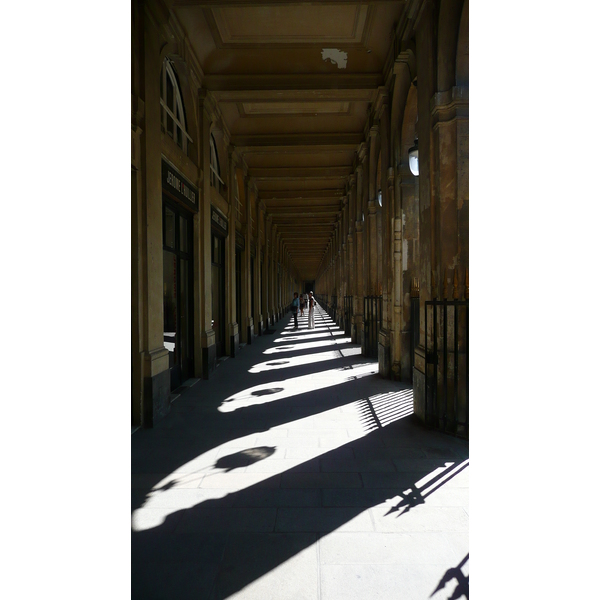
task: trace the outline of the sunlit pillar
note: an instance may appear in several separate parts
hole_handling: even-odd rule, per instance
[[[355,227],[355,270],[356,274],[355,283],[354,305],[353,309],[354,317],[354,337],[353,342],[362,345],[363,341],[363,320],[364,298],[364,271],[363,267],[364,263],[363,232],[363,190],[364,190],[362,161],[364,159],[365,147],[363,143],[358,155],[358,159],[359,163],[356,169],[356,204]]]
[[[349,190],[348,217],[347,248],[348,268],[347,266],[348,278],[348,289],[347,294],[351,297],[352,309],[354,309],[355,295],[355,287],[356,271],[355,254],[356,200],[356,175],[352,174],[348,179]],[[356,335],[354,317],[352,316],[349,324],[352,342],[356,344]]]

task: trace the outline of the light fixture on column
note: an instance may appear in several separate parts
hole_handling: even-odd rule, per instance
[[[418,142],[418,138],[415,138],[414,146],[410,148],[408,153],[409,159],[409,166],[411,173],[415,176],[419,176],[419,161]]]
[[[377,199],[380,207],[382,207],[382,189],[378,190]]]

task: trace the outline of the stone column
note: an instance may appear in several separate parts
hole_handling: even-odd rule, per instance
[[[228,211],[228,233],[226,241],[226,300],[228,331],[229,335],[226,340],[226,353],[233,358],[239,350],[239,337],[238,316],[236,312],[236,247],[237,213],[236,201],[237,197],[237,182],[236,171],[238,158],[233,147],[229,145],[228,150],[228,200],[229,204]]]
[[[377,107],[379,118],[381,139],[380,144],[381,184],[382,206],[379,210],[381,217],[381,233],[380,240],[381,248],[379,256],[381,279],[379,283],[382,296],[382,324],[378,341],[378,351],[379,375],[385,378],[390,377],[391,371],[392,322],[389,302],[391,294],[391,279],[390,257],[393,251],[391,241],[390,229],[392,212],[390,207],[393,200],[393,171],[392,169],[391,187],[388,178],[388,171],[390,159],[389,102],[389,96],[386,89],[382,88],[379,93]]]
[[[425,319],[425,302],[437,296],[439,286],[437,254],[436,229],[437,218],[435,205],[432,201],[432,170],[431,159],[432,153],[431,142],[432,134],[431,111],[431,100],[435,92],[436,70],[436,17],[433,4],[425,4],[419,20],[416,35],[416,56],[418,79],[417,95],[418,115],[419,165],[419,248],[420,318],[420,343],[415,352],[415,366],[413,382],[414,390],[414,408],[416,416],[421,420],[425,420],[425,353],[424,349],[425,335],[430,335],[432,328],[429,333],[424,331]]]
[[[439,224],[437,230],[439,238],[437,245],[438,276],[442,282],[440,292],[453,288],[454,272],[458,269],[457,278],[463,288],[465,271],[468,267],[468,88],[454,87],[448,91],[436,93],[432,100],[433,150],[434,161],[432,176],[435,182],[433,187],[434,193],[432,200],[435,204]]]
[[[356,175],[352,174],[349,178],[348,183],[349,190],[348,221],[347,243],[348,247],[347,253],[348,261],[348,295],[351,296],[352,308],[352,316],[349,324],[352,343],[356,343],[356,336],[354,316],[355,289],[356,269],[354,240],[355,236],[356,200]]]
[[[256,207],[257,233],[256,246],[255,273],[255,323],[259,335],[263,335],[264,319],[262,307],[263,290],[261,272],[261,255],[263,251],[261,238],[263,227],[261,224],[263,222],[264,204],[260,201],[256,188],[254,188]]]
[[[265,250],[264,269],[263,280],[264,308],[265,327],[268,328],[271,323],[271,315],[270,292],[269,294],[271,275],[270,269],[271,249],[271,234],[272,216],[265,213]]]
[[[211,265],[211,191],[209,174],[210,170],[210,141],[211,127],[214,116],[212,103],[206,95],[205,89],[199,91],[200,132],[202,151],[202,171],[203,175],[200,198],[200,215],[198,237],[198,251],[196,255],[200,269],[200,300],[195,307],[195,322],[200,327],[199,335],[195,336],[195,352],[196,370],[203,379],[207,379],[214,373],[216,366],[216,337],[212,325],[212,288]]]
[[[132,384],[139,421],[144,428],[153,427],[154,420],[167,412],[169,408],[170,383],[168,350],[164,346],[163,295],[162,185],[161,180],[161,112],[158,79],[161,62],[160,34],[158,28],[148,14],[144,14],[143,59],[141,67],[145,73],[145,84],[143,90],[143,118],[140,123],[140,146],[141,156],[140,192],[136,201],[135,213],[136,225],[136,259],[137,283],[134,287],[137,295],[133,315],[139,333],[135,357],[136,377]]]
[[[247,176],[245,168],[244,186],[245,210],[246,225],[245,230],[245,245],[243,283],[245,294],[242,298],[242,306],[243,316],[242,327],[245,332],[245,339],[246,343],[251,344],[254,333],[254,315],[252,315],[252,304],[251,293],[252,289],[251,274],[251,258],[252,236],[252,206],[250,196],[249,178]]]
[[[392,114],[392,129],[397,137],[396,144],[399,154],[396,158],[395,168],[388,176],[388,183],[394,174],[393,217],[393,332],[392,370],[394,378],[410,383],[412,379],[411,366],[414,358],[410,356],[411,348],[411,280],[418,278],[418,247],[419,243],[418,226],[419,221],[418,206],[418,177],[414,177],[408,168],[407,141],[402,139],[402,132],[405,127],[404,123],[405,108],[412,81],[416,75],[416,66],[414,53],[410,50],[399,54],[395,61],[394,70],[395,77]]]
[[[379,125],[374,125],[370,130],[369,178],[368,222],[369,231],[368,278],[368,295],[378,295],[377,266],[378,266],[377,235],[377,208],[376,191],[377,165],[377,152],[379,141]]]
[[[363,230],[364,226],[363,219],[363,193],[364,189],[363,176],[363,167],[361,163],[364,159],[365,149],[363,144],[362,150],[358,156],[359,163],[356,169],[356,208],[355,235],[356,239],[355,250],[355,259],[356,279],[354,305],[354,328],[355,336],[354,343],[363,345],[363,333],[364,325],[363,321],[364,299],[364,263]]]

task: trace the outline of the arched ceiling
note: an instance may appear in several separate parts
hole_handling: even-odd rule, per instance
[[[168,3],[203,71],[203,84],[215,99],[233,143],[248,165],[248,174],[255,183],[301,279],[314,280],[332,234],[358,147],[363,140],[370,105],[375,99],[391,56],[394,29],[405,5],[404,1],[381,0],[361,2],[341,0],[310,2],[227,0],[176,0]]]

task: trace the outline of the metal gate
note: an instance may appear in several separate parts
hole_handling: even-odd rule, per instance
[[[468,300],[436,300],[425,302],[425,420],[428,425],[446,432],[468,438],[469,418],[469,329]]]
[[[348,336],[351,334],[351,324],[353,313],[353,296],[344,296],[344,304],[343,323],[345,335]]]
[[[381,328],[382,320],[382,296],[364,296],[364,355],[371,358],[378,358],[378,335]]]

